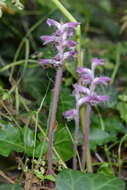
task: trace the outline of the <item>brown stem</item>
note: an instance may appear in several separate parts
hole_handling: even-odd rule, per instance
[[[49,127],[48,138],[48,150],[47,157],[48,165],[47,174],[49,174],[54,175],[54,172],[52,166],[52,155],[53,143],[54,133],[56,126],[56,118],[57,106],[59,98],[60,89],[62,80],[63,66],[59,66],[56,73],[55,85],[53,90],[53,94],[51,106],[50,119]]]
[[[73,149],[73,169],[75,169],[76,171],[77,167],[77,158],[76,157],[78,149],[77,150],[78,142],[78,138],[79,124],[79,108],[80,107],[76,106],[77,113],[75,119],[75,130],[74,134]]]
[[[83,140],[82,151],[82,169],[84,170],[85,169],[86,159],[87,153],[89,149],[89,135],[90,121],[91,107],[90,105],[87,105],[86,116],[86,127],[85,132],[83,136]]]

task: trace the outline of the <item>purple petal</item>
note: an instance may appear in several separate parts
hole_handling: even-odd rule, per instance
[[[79,93],[83,93],[88,95],[90,93],[89,89],[83,86],[78,84],[74,84],[73,86],[76,92]]]
[[[89,74],[81,74],[80,80],[81,80],[83,84],[90,84],[92,80],[93,80],[91,75]]]
[[[79,107],[83,105],[83,104],[88,102],[89,100],[89,96],[85,96],[85,97],[79,99],[78,101],[78,105]]]
[[[42,38],[40,39],[44,41],[44,45],[45,44],[51,43],[56,41],[56,37],[54,36],[47,35],[39,37]]]
[[[64,46],[70,48],[71,47],[75,47],[77,43],[75,41],[71,40],[65,40],[64,42]]]
[[[77,73],[82,74],[86,73],[92,75],[92,71],[90,69],[82,67],[80,67],[77,69]]]
[[[64,60],[69,59],[67,58],[71,57],[75,58],[77,54],[77,51],[67,51],[69,52],[65,52],[64,55]]]
[[[52,59],[40,59],[40,64],[45,65],[46,64],[50,64],[54,63],[54,60]]]
[[[53,19],[48,18],[50,19],[47,20],[47,24],[50,26],[54,26],[58,28],[60,28],[60,26],[61,24]]]
[[[92,106],[93,106],[101,102],[104,102],[109,100],[109,96],[102,96],[92,95],[88,95],[90,96],[86,96],[82,98],[78,101],[78,105],[80,106],[85,103],[87,103],[91,105]]]
[[[75,117],[77,113],[76,109],[72,109],[63,113],[64,118],[65,118],[69,121],[75,119]]]
[[[85,97],[85,102],[91,105],[92,106],[93,106],[101,102],[101,99],[100,101],[99,96],[95,95],[90,95]]]
[[[108,96],[98,96],[98,99],[101,101],[99,102],[103,101],[102,102],[108,101],[110,97]]]
[[[107,86],[109,81],[111,80],[111,78],[103,76],[95,78],[93,82],[96,86],[98,84],[102,84],[106,86]]]
[[[81,24],[78,22],[69,22],[63,25],[63,29],[70,28],[74,29],[79,25]]]
[[[70,30],[67,30],[67,37],[69,38],[73,36],[74,32],[75,31]]]
[[[104,65],[104,60],[103,59],[93,58],[92,61],[92,70],[95,70],[96,66],[100,65]]]

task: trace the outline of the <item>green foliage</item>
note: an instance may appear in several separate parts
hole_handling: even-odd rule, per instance
[[[109,143],[107,142],[112,142],[116,140],[116,139],[115,135],[109,133],[101,129],[95,128],[93,128],[90,133],[90,138],[89,136],[90,142],[90,146],[92,150],[95,150],[97,146],[103,145]]]
[[[35,157],[39,157],[41,152],[42,146],[39,141],[35,139],[34,134],[34,132],[26,126],[24,127],[25,128],[19,129],[13,126],[10,126],[10,123],[1,121],[2,125],[1,129],[0,130],[0,145],[1,143],[0,150],[0,155],[7,156],[13,151],[20,152],[25,152],[27,155],[32,156],[33,154],[34,148],[35,150]]]
[[[0,145],[1,143],[0,150],[0,154],[4,156],[8,156],[12,151],[21,152],[23,152],[24,149],[22,141],[21,136],[20,130],[17,128],[12,126],[8,126],[8,122],[7,125],[3,124],[5,125],[1,127],[0,132]]]
[[[72,140],[69,133],[68,132],[67,128],[63,128],[61,129],[56,131],[55,138],[55,140],[54,145],[57,151],[63,160],[66,161],[70,159],[72,157],[73,153],[73,149]]]
[[[11,0],[6,0],[7,7],[1,9],[4,13],[1,19],[0,28],[0,40],[1,44],[0,49],[0,64],[2,69],[9,65],[14,63],[15,56],[17,61],[23,60],[23,64],[8,69],[0,73],[0,83],[1,87],[0,92],[1,99],[0,106],[0,155],[8,157],[14,150],[20,156],[19,152],[23,152],[28,157],[34,157],[39,158],[46,155],[47,151],[46,129],[51,97],[54,81],[55,69],[48,67],[42,67],[38,65],[31,64],[41,58],[50,58],[55,53],[53,48],[43,46],[39,36],[43,35],[47,35],[51,33],[51,28],[45,25],[47,18],[54,18],[58,20],[68,21],[56,7],[51,0],[22,1],[25,7],[23,11],[18,11],[16,1],[12,5]],[[115,169],[116,175],[119,167],[121,167],[121,176],[124,172],[126,163],[125,155],[126,147],[126,143],[118,144],[127,132],[126,124],[127,122],[127,102],[126,83],[127,77],[126,73],[127,67],[127,37],[125,32],[127,27],[127,12],[125,9],[127,2],[123,1],[99,0],[60,0],[65,6],[81,24],[82,37],[81,41],[82,49],[85,49],[83,59],[83,65],[88,66],[92,57],[104,58],[106,62],[104,69],[98,68],[97,73],[105,74],[113,79],[113,83],[108,88],[98,87],[98,94],[110,95],[110,102],[99,105],[99,113],[94,108],[91,119],[90,140],[90,145],[93,157],[95,152],[99,153],[104,161],[95,167],[98,174],[94,175],[86,174],[77,171],[65,170],[58,175],[57,180],[57,190],[83,190],[87,189],[92,190],[124,190],[124,185],[121,179],[112,176]],[[68,123],[69,129],[66,128],[66,122],[63,118],[63,112],[74,107],[75,103],[74,96],[72,96],[72,84],[76,82],[77,78],[75,61],[66,61],[63,79],[57,114],[57,128],[55,132],[54,146],[61,159],[65,162],[71,159],[73,155],[73,148],[71,136],[73,136],[74,122]],[[53,177],[43,175],[40,170],[34,170],[34,174],[38,179],[55,181]],[[22,190],[22,187],[15,185],[0,185],[0,190],[8,189],[11,190]],[[38,114],[38,121],[35,115],[47,90],[48,90],[44,103]],[[110,163],[104,150],[102,155],[99,151],[103,149],[105,144],[109,152],[109,158],[114,163]],[[57,167],[56,163],[60,163],[54,151],[54,167]],[[4,108],[6,104],[13,108],[12,113]],[[15,89],[16,87],[20,100],[16,103],[16,93]],[[28,41],[29,46],[28,50],[24,45],[24,39]],[[81,133],[80,135],[79,151],[81,146],[82,141]],[[17,49],[23,43],[22,47],[16,56]],[[26,63],[28,57],[31,61],[23,67],[22,65]],[[118,163],[118,152],[120,151],[120,160]],[[109,177],[105,176],[101,174],[111,175]],[[119,31],[123,32],[122,36]],[[28,119],[31,122],[28,124]]]
[[[0,190],[23,190],[23,189],[20,185],[14,184],[2,184],[4,185],[0,185]]]
[[[112,189],[119,190],[124,190],[125,186],[124,181],[119,178],[112,176],[107,176],[99,174],[84,174],[78,171],[69,170],[65,170],[61,172],[60,173],[57,177],[56,182],[56,190],[65,190],[63,189],[70,190],[90,190],[114,190]]]
[[[119,102],[117,105],[117,109],[120,113],[120,117],[126,122],[127,122],[127,103],[123,102]]]
[[[49,74],[53,74],[52,73],[49,69],[46,73],[46,70],[40,67],[35,67],[37,68],[26,68],[26,69],[23,76],[22,83],[22,84],[21,88],[27,93],[34,98],[37,103],[40,104],[40,100],[41,101],[43,97],[46,92],[48,85],[49,81],[48,80],[48,74],[51,78],[53,76]]]
[[[41,136],[39,141],[39,139],[37,138],[35,138],[35,134],[33,130],[29,128],[28,128],[27,124],[24,128],[19,129],[11,125],[9,122],[1,121],[2,126],[0,130],[0,142],[1,146],[0,147],[0,155],[4,156],[8,156],[11,152],[15,151],[18,152],[24,152],[29,156],[33,156],[33,152],[35,157],[39,157],[47,152],[47,143],[45,139],[41,140]],[[65,161],[69,160],[72,156],[72,141],[69,133],[68,132],[67,128],[58,129],[55,135],[54,144],[54,145],[57,151],[63,160]]]

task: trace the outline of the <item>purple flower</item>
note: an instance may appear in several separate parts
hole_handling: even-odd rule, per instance
[[[60,23],[56,21],[53,19],[48,18],[50,19],[47,20],[47,24],[50,26],[56,26],[54,27],[60,28]]]
[[[96,92],[96,87],[98,84],[102,84],[106,86],[108,85],[108,83],[111,79],[109,77],[105,76],[95,77],[95,72],[96,66],[105,64],[104,63],[104,60],[96,58],[93,58],[92,61],[91,69],[86,68],[82,67],[80,67],[77,69],[77,73],[79,74],[82,85],[78,85],[78,84],[73,85],[74,89],[75,89],[75,93],[74,94],[77,98],[78,105],[80,106],[85,103],[90,104],[92,106],[93,106],[101,102],[104,102],[109,100],[109,96],[105,96],[97,95]],[[80,97],[80,93],[84,94],[84,97]],[[83,85],[87,85],[87,88],[83,86]]]
[[[75,90],[76,93],[80,93],[87,94],[87,96],[90,92],[91,91],[87,88],[83,86],[78,84],[74,84],[73,86]]]
[[[40,39],[44,41],[44,45],[48,44],[49,43],[57,42],[57,38],[56,37],[52,35],[53,36],[47,35],[43,36],[41,36]]]
[[[54,26],[58,28],[56,29],[63,30],[70,28],[74,29],[81,23],[76,22],[72,22],[64,23],[66,24],[60,23],[58,22],[53,19],[49,19],[48,18],[47,23],[49,26]]]
[[[77,69],[77,73],[81,74],[79,75],[86,74],[92,75],[92,73],[91,69],[86,68],[82,67],[80,67]]]
[[[75,41],[71,40],[65,40],[63,45],[65,46],[63,47],[69,47],[67,48],[75,47],[77,43]]]
[[[77,113],[76,109],[71,109],[63,113],[64,118],[65,118],[69,121],[73,120],[73,118],[74,120]]]
[[[96,86],[98,84],[102,84],[106,86],[107,86],[109,81],[111,80],[111,78],[104,76],[100,76],[102,77],[98,77],[93,80],[93,82]]]
[[[78,75],[79,74],[81,82],[84,84],[90,84],[91,80],[92,82],[93,77],[92,70],[87,68],[81,67],[80,66],[77,70]]]
[[[47,22],[48,25],[51,26],[55,26],[56,30],[52,35],[49,35],[41,36],[41,40],[45,41],[44,42],[44,45],[51,43],[55,46],[58,52],[56,56],[54,58],[50,59],[44,59],[44,62],[41,58],[41,64],[53,64],[55,66],[60,66],[65,63],[64,62],[65,60],[71,57],[75,58],[77,53],[75,49],[76,47],[76,42],[72,40],[70,40],[70,37],[72,37],[74,32],[76,28],[80,23],[73,22],[69,22],[64,24],[65,23],[60,23],[52,19],[48,19]],[[58,58],[59,56],[59,60]]]
[[[84,97],[79,99],[78,104],[80,106],[85,103],[87,103],[91,105],[92,106],[93,106],[99,103],[108,101],[109,100],[109,96],[104,96],[94,95],[90,95],[88,96],[84,96]]]
[[[95,70],[97,66],[102,65],[104,65],[104,60],[103,59],[93,58],[92,61],[92,66],[91,67],[93,71]]]
[[[53,59],[40,59],[40,64],[44,65],[47,64],[52,64],[53,63]]]

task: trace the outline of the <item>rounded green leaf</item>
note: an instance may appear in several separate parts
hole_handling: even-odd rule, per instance
[[[63,170],[57,177],[56,182],[56,190],[124,190],[125,186],[124,181],[121,179],[117,177],[111,176],[107,176],[99,174],[85,174],[79,171],[69,170],[71,169],[65,169],[67,170]]]

